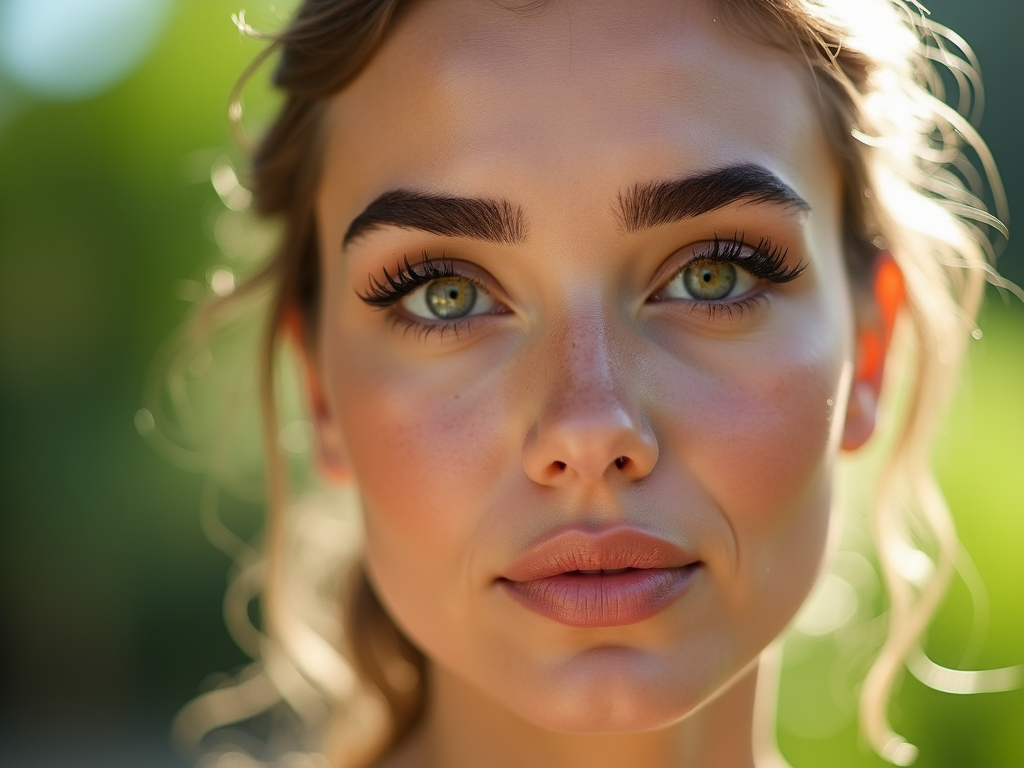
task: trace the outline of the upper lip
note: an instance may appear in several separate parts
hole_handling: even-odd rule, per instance
[[[652,534],[630,527],[619,526],[597,530],[588,530],[577,528],[561,529],[539,539],[509,565],[501,576],[507,580],[521,582],[542,579],[568,572],[596,570],[678,568],[693,564],[698,561],[677,544]]]

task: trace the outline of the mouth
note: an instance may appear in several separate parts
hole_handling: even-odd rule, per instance
[[[703,564],[670,541],[634,529],[617,528],[594,532],[577,529],[564,530],[543,539],[514,561],[497,581],[520,605],[547,618],[569,626],[584,628],[621,626],[642,622],[665,610],[683,594]]]

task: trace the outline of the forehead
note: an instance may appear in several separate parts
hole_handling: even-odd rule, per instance
[[[328,114],[328,165],[324,187],[334,213],[356,213],[385,189],[408,187],[467,195],[504,196],[529,206],[521,197],[550,198],[544,202],[608,205],[608,195],[628,183],[682,176],[739,162],[763,164],[809,199],[823,193],[830,164],[816,112],[813,85],[800,58],[755,42],[722,22],[712,2],[701,0],[562,0],[518,11],[493,0],[425,0],[403,10],[382,46],[356,81],[334,99]]]

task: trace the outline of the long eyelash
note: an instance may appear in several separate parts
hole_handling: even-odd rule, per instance
[[[789,249],[775,245],[769,237],[762,237],[748,256],[742,256],[744,234],[740,231],[730,240],[724,243],[716,236],[712,244],[703,252],[695,255],[690,263],[732,263],[757,277],[775,283],[787,283],[799,277],[808,266],[803,262],[793,267],[788,267],[784,264]]]
[[[365,293],[356,292],[357,296],[368,305],[380,309],[385,309],[397,303],[421,286],[433,280],[450,276],[456,273],[451,264],[443,258],[434,259],[424,250],[420,263],[414,267],[410,262],[408,256],[403,256],[404,265],[393,277],[387,269],[383,269],[384,283],[373,275],[369,276],[369,287]]]

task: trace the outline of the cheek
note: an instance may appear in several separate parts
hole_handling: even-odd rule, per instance
[[[508,469],[499,438],[508,416],[500,388],[490,387],[477,366],[446,364],[389,366],[387,362],[371,367],[361,362],[375,358],[357,355],[338,360],[332,377],[338,417],[359,486],[368,506],[428,534],[450,523],[453,511],[465,506],[466,500],[484,492],[499,474]]]
[[[827,359],[812,367],[785,360],[773,360],[757,383],[739,388],[733,394],[748,405],[735,409],[738,415],[749,409],[741,423],[734,424],[735,444],[726,447],[727,455],[714,456],[724,466],[731,466],[731,482],[721,482],[713,491],[726,513],[736,541],[737,562],[735,600],[755,614],[778,617],[790,617],[804,599],[816,577],[824,551],[830,516],[834,450],[829,400],[836,401],[843,374]]]
[[[715,495],[725,509],[754,526],[773,527],[786,507],[794,507],[807,489],[829,478],[828,464],[836,449],[835,403],[845,400],[846,365],[840,355],[824,347],[808,350],[778,350],[775,354],[761,351],[746,358],[745,375],[733,375],[712,381],[715,423],[697,434],[691,463],[716,484]]]
[[[733,542],[730,562],[712,563],[717,568],[735,615],[779,629],[798,609],[815,580],[826,545],[831,504],[831,483],[850,375],[848,323],[842,316],[821,312],[815,322],[789,323],[779,338],[706,349],[690,408],[680,408],[672,429],[677,444],[672,448],[726,522]]]
[[[366,561],[372,580],[392,613],[415,640],[429,646],[432,635],[453,635],[444,631],[453,621],[465,621],[472,582],[466,576],[491,493],[517,462],[499,438],[508,421],[504,400],[480,372],[479,361],[474,361],[475,376],[456,364],[447,362],[416,366],[388,360],[386,356],[360,351],[354,344],[340,343],[326,366],[331,394],[362,499],[366,528]]]

